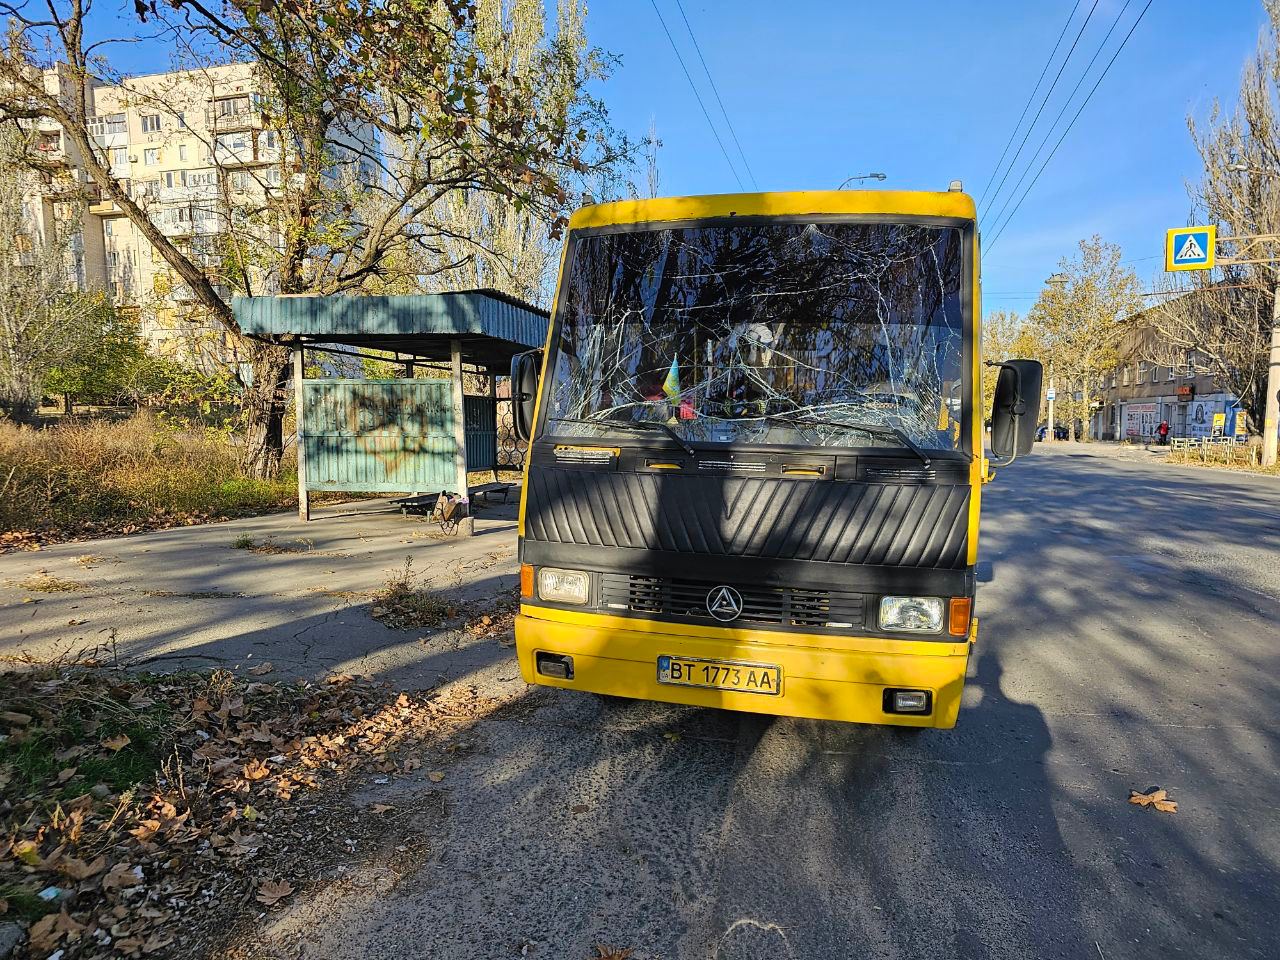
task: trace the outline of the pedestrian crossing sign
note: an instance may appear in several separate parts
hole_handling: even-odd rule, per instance
[[[1216,225],[1168,229],[1166,239],[1166,271],[1201,270],[1212,269],[1215,261]]]

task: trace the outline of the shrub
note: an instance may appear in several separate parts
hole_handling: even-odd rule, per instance
[[[221,432],[186,428],[144,413],[124,421],[63,422],[44,431],[0,422],[0,533],[30,531],[43,540],[60,540],[231,518],[287,508],[296,502],[296,480],[291,472],[267,481],[246,476],[237,464],[233,442]]]

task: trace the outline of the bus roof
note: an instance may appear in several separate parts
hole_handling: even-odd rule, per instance
[[[976,212],[972,197],[962,192],[854,190],[728,194],[618,201],[587,206],[575,211],[570,220],[570,229],[641,223],[692,220],[732,216],[788,216],[850,214],[868,214],[943,217],[974,220]]]

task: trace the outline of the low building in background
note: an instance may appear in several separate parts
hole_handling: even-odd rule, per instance
[[[1234,394],[1219,384],[1207,372],[1207,365],[1192,352],[1177,364],[1159,364],[1150,359],[1168,354],[1160,348],[1157,331],[1139,321],[1120,345],[1121,362],[1102,383],[1091,415],[1090,437],[1103,440],[1141,440],[1154,438],[1161,421],[1168,421],[1171,437],[1198,438],[1246,433],[1245,417]]]

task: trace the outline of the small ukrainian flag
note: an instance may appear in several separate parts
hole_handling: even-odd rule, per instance
[[[673,356],[673,361],[662,386],[663,393],[673,402],[678,400],[680,393],[680,387],[678,361],[678,357]]]

